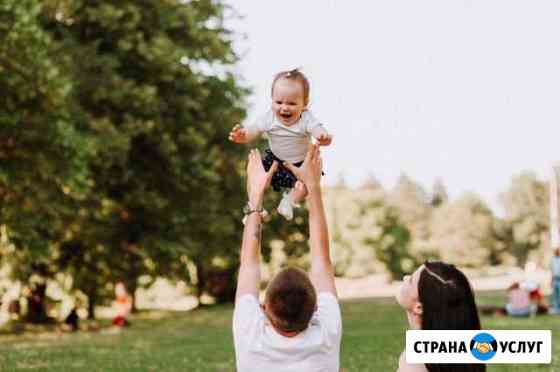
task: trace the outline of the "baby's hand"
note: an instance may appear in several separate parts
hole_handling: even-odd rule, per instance
[[[329,134],[321,134],[317,139],[318,144],[321,146],[327,146],[331,144],[333,136]]]
[[[229,140],[235,143],[238,143],[243,144],[248,142],[247,131],[247,130],[239,125],[235,125],[232,129],[229,134]]]

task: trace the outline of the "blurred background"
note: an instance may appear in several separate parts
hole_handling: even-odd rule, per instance
[[[270,85],[275,72],[300,66],[311,82],[311,108],[334,136],[334,143],[324,150],[325,166],[324,193],[336,272],[342,297],[391,295],[396,282],[427,259],[439,259],[464,267],[479,289],[504,289],[516,280],[533,274],[549,292],[550,235],[551,223],[550,184],[559,136],[560,54],[554,46],[560,27],[556,19],[560,6],[557,2],[481,1],[373,2],[351,1],[168,1],[2,0],[0,4],[0,291],[3,325],[60,322],[76,307],[84,320],[110,314],[116,282],[125,283],[135,309],[160,308],[180,310],[232,301],[239,258],[242,207],[246,201],[244,181],[245,158],[249,147],[228,142],[228,132],[236,123],[249,123],[270,106]],[[265,283],[279,268],[291,264],[308,266],[306,212],[300,209],[292,223],[273,213],[266,226],[263,247]],[[267,196],[266,207],[273,211],[280,196],[271,191]]]

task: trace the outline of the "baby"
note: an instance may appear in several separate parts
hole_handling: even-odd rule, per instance
[[[328,134],[323,125],[312,114],[307,108],[309,101],[309,82],[305,75],[297,69],[280,72],[274,78],[271,91],[272,107],[252,125],[245,127],[236,125],[229,134],[229,139],[236,143],[249,143],[265,132],[268,138],[269,148],[265,152],[263,164],[267,172],[275,160],[280,164],[272,178],[271,185],[275,191],[286,190],[278,207],[278,212],[290,221],[293,217],[293,208],[297,206],[299,202],[305,198],[307,191],[304,184],[296,179],[293,173],[283,166],[283,162],[289,162],[298,167],[303,163],[312,136],[316,139],[319,145],[326,146],[330,145],[332,141],[332,136]]]

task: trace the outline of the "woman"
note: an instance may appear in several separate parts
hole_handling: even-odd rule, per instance
[[[118,282],[115,286],[115,293],[116,299],[114,303],[117,310],[117,314],[113,319],[112,324],[119,327],[129,326],[131,322],[127,321],[132,309],[133,303],[132,296],[129,295],[125,286],[123,282]]]
[[[531,301],[530,292],[521,287],[519,282],[514,282],[508,289],[508,302],[505,306],[505,313],[511,316],[527,317],[531,315],[532,310],[532,306]]]
[[[398,302],[406,312],[410,328],[426,330],[480,330],[480,321],[472,290],[468,281],[464,274],[453,266],[442,262],[428,262],[421,266],[410,276],[405,276],[403,283],[396,297]],[[486,370],[485,365],[479,364],[451,364],[447,365],[441,364],[407,364],[405,358],[405,351],[400,355],[398,372],[482,372]]]

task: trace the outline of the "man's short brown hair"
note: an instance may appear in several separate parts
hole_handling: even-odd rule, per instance
[[[265,302],[269,315],[270,320],[277,329],[287,332],[300,332],[306,329],[315,310],[317,298],[315,290],[307,274],[302,270],[295,268],[287,268],[277,274],[269,284],[266,293]]]

